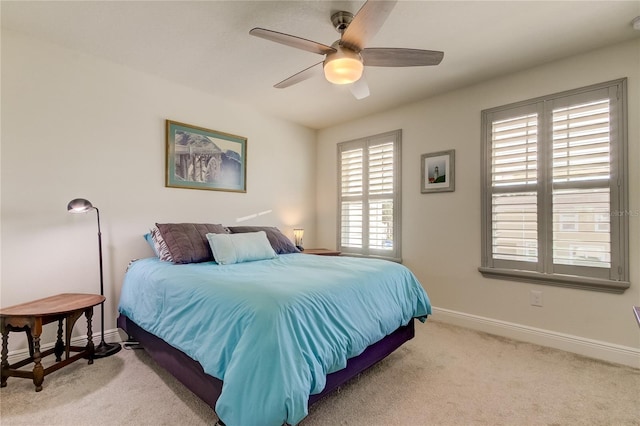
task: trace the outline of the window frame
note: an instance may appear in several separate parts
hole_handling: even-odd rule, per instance
[[[402,262],[402,232],[401,228],[402,206],[401,190],[402,186],[402,129],[392,131],[343,142],[337,143],[337,222],[336,245],[342,254],[357,257],[368,257],[385,259],[400,263]],[[368,212],[363,207],[362,248],[348,247],[342,245],[342,202],[356,199],[360,197],[342,197],[342,168],[341,153],[347,150],[362,147],[364,151],[363,162],[363,170],[365,169],[363,178],[363,192],[361,196],[363,206],[367,205],[369,201],[374,200],[381,196],[365,194],[365,188],[369,185],[364,180],[368,173],[369,165],[366,161],[368,157],[367,147],[378,145],[383,141],[393,143],[393,191],[391,195],[393,200],[393,231],[393,249],[388,251],[368,247],[368,220],[365,226],[365,221],[368,217]]]
[[[485,110],[481,112],[482,140],[481,165],[481,206],[482,252],[481,265],[478,269],[485,277],[615,293],[623,293],[629,286],[629,243],[627,143],[627,79],[623,78]],[[553,241],[553,161],[552,114],[561,104],[578,105],[583,97],[588,98],[598,91],[607,91],[610,102],[610,174],[608,186],[609,190],[610,244],[611,263],[610,268],[596,268],[585,266],[571,266],[554,263],[552,249]],[[492,247],[493,242],[492,225],[492,197],[497,192],[492,185],[492,123],[501,118],[515,117],[519,114],[533,111],[538,114],[537,148],[537,182],[533,185],[521,185],[517,191],[537,193],[537,225],[538,257],[537,262],[528,262],[494,259]],[[582,185],[568,185],[575,189]]]

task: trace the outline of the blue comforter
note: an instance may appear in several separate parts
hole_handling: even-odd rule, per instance
[[[224,381],[222,392],[216,404],[216,413],[229,426],[298,424],[307,414],[309,395],[321,392],[325,385],[325,376],[346,366],[347,359],[358,355],[367,347],[416,317],[424,321],[431,310],[428,296],[412,272],[402,265],[388,261],[345,257],[329,257],[288,253],[274,259],[221,266],[213,262],[177,265],[151,258],[135,261],[126,274],[118,310],[142,327],[200,362],[205,372]]]

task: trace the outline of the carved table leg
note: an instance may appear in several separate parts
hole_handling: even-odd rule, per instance
[[[41,363],[40,338],[42,331],[42,318],[36,318],[33,325],[30,327],[32,331],[33,342],[34,348],[34,362],[35,364],[33,370],[33,381],[36,388],[36,392],[40,392],[42,389],[42,384],[44,380],[44,369]]]
[[[65,355],[68,360],[70,354],[71,342],[71,338],[73,329],[76,322],[82,315],[82,309],[77,311],[73,311],[66,315],[66,320],[65,343]]]
[[[33,341],[30,328],[28,327],[30,326],[25,326],[24,329],[25,333],[26,333],[29,350],[29,353],[30,357],[33,357],[34,355]]]
[[[62,318],[58,320],[58,329],[57,340],[55,346],[54,352],[56,356],[56,362],[60,362],[62,358],[61,357],[65,350],[65,344],[64,344],[62,339],[63,333],[63,320]]]
[[[8,376],[5,374],[5,370],[9,368],[8,357],[8,341],[9,331],[5,323],[4,319],[0,320],[0,324],[2,335],[1,365],[1,382],[0,387],[7,387],[7,380]]]
[[[88,358],[88,364],[93,364],[95,349],[94,344],[92,338],[92,326],[93,306],[85,310],[85,314],[87,321],[87,345],[86,347],[89,353]]]

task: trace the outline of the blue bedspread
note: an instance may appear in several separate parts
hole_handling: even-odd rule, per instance
[[[323,391],[326,375],[345,367],[347,359],[358,355],[367,347],[416,317],[424,321],[431,310],[428,296],[412,272],[402,265],[388,261],[345,257],[330,257],[288,253],[274,259],[221,266],[213,262],[177,265],[151,258],[134,261],[125,277],[118,310],[144,328],[201,363],[205,372],[224,381],[222,392],[216,404],[216,413],[228,426],[298,424],[307,414],[308,396]]]

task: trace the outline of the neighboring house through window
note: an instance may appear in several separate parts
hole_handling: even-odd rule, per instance
[[[605,83],[482,111],[482,221],[483,239],[481,272],[486,276],[621,293],[629,287],[627,167],[626,78]]]
[[[338,246],[340,251],[346,254],[385,258],[401,262],[400,216],[401,198],[401,130],[381,134],[338,144]]]

